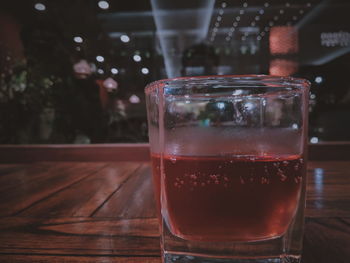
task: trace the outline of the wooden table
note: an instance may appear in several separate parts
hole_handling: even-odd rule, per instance
[[[28,164],[0,164],[0,262],[112,262],[159,263],[159,240],[150,173],[150,165],[146,162],[39,162]],[[307,216],[304,242],[303,263],[331,263],[350,262],[350,162],[344,161],[309,162],[308,177],[308,185]]]

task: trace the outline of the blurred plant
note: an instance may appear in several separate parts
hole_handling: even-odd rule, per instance
[[[55,102],[55,86],[62,84],[62,79],[53,75],[46,76],[39,73],[32,68],[27,66],[25,61],[22,61],[13,66],[13,67],[10,71],[1,75],[0,80],[0,116],[1,120],[0,127],[0,143],[30,143],[34,133],[37,132],[33,129],[33,125],[37,122],[41,112],[48,108],[54,108]]]
[[[52,106],[53,104],[53,89],[55,85],[62,83],[62,79],[53,75],[49,76],[37,76],[28,66],[28,69],[23,61],[22,63],[15,65],[11,73],[13,73],[6,76],[3,75],[0,79],[0,103],[10,103],[16,101],[23,105],[25,110],[34,110],[39,111],[45,107]]]

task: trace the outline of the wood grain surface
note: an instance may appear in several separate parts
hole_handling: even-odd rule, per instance
[[[0,164],[0,262],[70,262],[74,263],[111,262],[160,263],[158,225],[153,198],[150,164],[146,162],[41,162],[26,164]],[[308,163],[308,188],[303,258],[303,263],[341,263],[350,262],[350,161],[319,161]]]

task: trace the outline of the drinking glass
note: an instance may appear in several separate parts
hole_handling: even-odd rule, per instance
[[[163,263],[186,262],[238,262],[242,263],[273,262],[300,262],[305,204],[307,128],[308,124],[308,95],[310,83],[303,79],[262,75],[245,75],[243,76],[212,76],[179,78],[156,81],[148,85],[145,90],[147,106],[153,178],[160,227],[162,258]]]

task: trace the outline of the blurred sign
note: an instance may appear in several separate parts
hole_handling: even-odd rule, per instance
[[[324,46],[329,47],[333,47],[337,46],[342,47],[349,46],[350,44],[350,33],[348,32],[341,31],[337,32],[322,32],[320,36],[321,41],[321,45]]]

